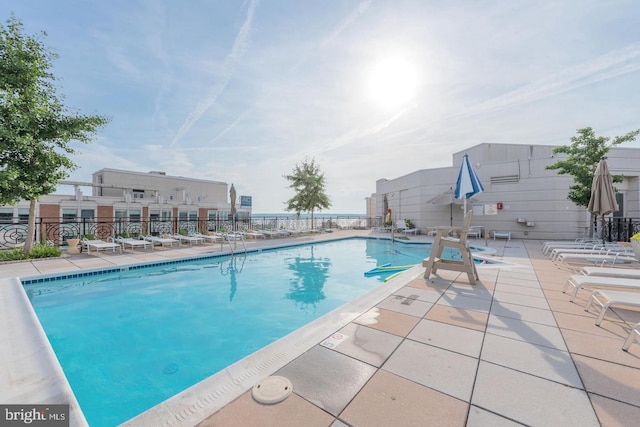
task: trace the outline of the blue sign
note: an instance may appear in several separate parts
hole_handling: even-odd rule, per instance
[[[252,205],[252,196],[240,196],[240,206],[243,207],[251,207]]]

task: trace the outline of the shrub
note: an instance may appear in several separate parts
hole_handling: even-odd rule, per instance
[[[40,244],[32,246],[31,250],[29,254],[29,258],[40,258],[57,257],[61,256],[61,252],[58,248]]]
[[[23,249],[19,248],[14,248],[16,249],[4,250],[0,251],[0,261],[12,261],[28,259],[30,257],[25,253]]]

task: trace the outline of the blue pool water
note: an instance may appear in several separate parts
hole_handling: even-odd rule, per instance
[[[25,288],[90,426],[113,426],[125,421],[353,299],[381,284],[385,276],[364,277],[364,272],[387,263],[394,265],[419,264],[428,254],[431,245],[402,243],[371,239],[350,239],[251,253],[233,258],[221,257],[42,283],[26,283]]]

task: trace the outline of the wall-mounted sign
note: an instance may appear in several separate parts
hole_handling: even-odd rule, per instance
[[[497,215],[498,213],[498,207],[496,203],[489,203],[484,205],[484,214],[487,215]]]
[[[251,207],[252,205],[252,196],[240,196],[240,206],[243,207]]]

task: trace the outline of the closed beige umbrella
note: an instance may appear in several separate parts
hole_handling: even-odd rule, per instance
[[[619,210],[615,195],[615,190],[613,186],[613,180],[606,161],[603,157],[600,161],[595,171],[592,183],[591,193],[591,197],[587,208],[589,212],[597,216],[602,216],[603,223],[602,228],[602,237],[604,241],[604,216]]]

